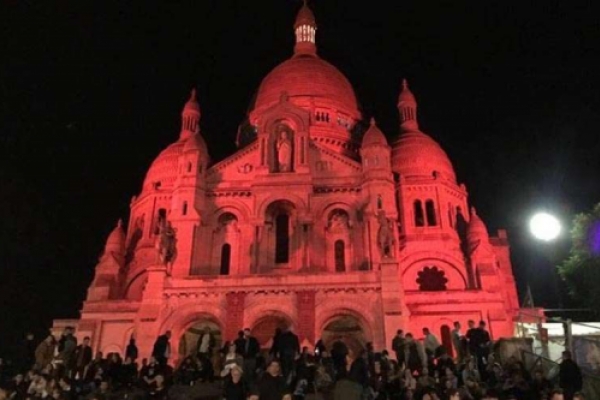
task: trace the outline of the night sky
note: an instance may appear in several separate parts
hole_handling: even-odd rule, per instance
[[[0,291],[0,354],[8,350],[30,328],[40,337],[55,318],[77,317],[106,238],[119,218],[127,219],[130,198],[139,193],[146,170],[161,150],[178,138],[181,109],[192,87],[196,87],[202,111],[201,128],[214,162],[235,151],[235,134],[262,79],[270,70],[293,53],[293,22],[300,0],[214,1],[188,2],[137,2],[53,2],[7,1],[0,10]],[[547,207],[566,221],[600,201],[600,145],[599,10],[589,2],[548,1],[544,2],[437,1],[359,2],[309,1],[318,21],[317,42],[320,56],[337,66],[354,85],[365,119],[374,116],[389,140],[398,134],[396,102],[402,77],[407,77],[419,103],[420,126],[443,146],[491,233],[505,226],[512,244],[514,268],[522,298],[529,281],[536,304],[552,307],[568,304],[565,294],[557,295],[551,279],[552,267],[568,250],[567,234],[556,245],[537,245],[526,231],[526,220],[535,209]]]

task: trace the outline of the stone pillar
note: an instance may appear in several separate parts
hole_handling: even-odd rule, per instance
[[[316,343],[315,336],[315,302],[316,292],[311,290],[296,291],[297,303],[297,314],[298,318],[297,329],[297,334],[301,343],[306,340],[312,344]]]
[[[243,322],[244,316],[245,294],[244,292],[232,292],[226,294],[226,317],[223,335],[224,335],[223,340],[236,340],[238,331],[244,329]]]
[[[143,294],[142,303],[136,319],[137,344],[140,352],[140,359],[150,356],[154,342],[159,334],[163,334],[165,332],[158,332],[160,324],[158,320],[161,308],[163,304],[163,295],[165,284],[167,277],[167,268],[163,265],[155,265],[147,268],[148,279]]]
[[[381,281],[381,294],[384,322],[384,342],[387,349],[391,345],[391,341],[398,329],[406,330],[408,322],[409,313],[404,298],[404,289],[400,283],[398,269],[398,262],[392,258],[383,258],[380,265]]]

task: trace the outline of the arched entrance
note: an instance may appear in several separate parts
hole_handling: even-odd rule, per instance
[[[220,326],[214,321],[208,318],[204,318],[192,323],[184,332],[179,343],[179,355],[181,360],[188,356],[196,355],[200,339],[204,332],[208,329],[212,335],[214,339],[213,355],[218,354],[218,352],[222,346],[222,334]]]
[[[336,341],[340,340],[349,347],[356,349],[363,349],[368,341],[368,339],[362,324],[358,318],[352,315],[340,315],[332,318],[326,323],[322,332],[321,337],[327,349],[331,349],[331,345]]]
[[[291,327],[291,321],[283,315],[276,314],[263,317],[257,320],[251,329],[251,333],[258,341],[262,349],[269,349],[272,345],[272,339],[275,333],[276,329],[285,330]]]

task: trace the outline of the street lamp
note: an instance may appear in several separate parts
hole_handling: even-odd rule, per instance
[[[536,239],[544,241],[549,242],[555,239],[560,235],[562,228],[560,221],[554,216],[550,214],[543,212],[539,212],[532,217],[529,224],[529,227],[532,234]]]

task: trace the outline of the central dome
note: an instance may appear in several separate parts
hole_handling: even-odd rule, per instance
[[[312,106],[338,110],[353,118],[359,118],[358,106],[354,90],[345,76],[334,66],[315,55],[298,55],[285,61],[272,70],[263,80],[259,87],[253,111],[262,111],[278,103],[282,92],[287,92],[291,102],[301,107],[308,107]]]

